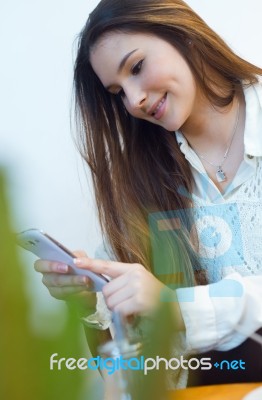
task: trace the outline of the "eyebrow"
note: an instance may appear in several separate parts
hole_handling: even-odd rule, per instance
[[[132,54],[138,50],[139,49],[136,49],[126,54],[121,61],[118,68],[118,73],[122,71],[121,70],[125,67],[124,66],[128,59]]]
[[[135,49],[125,55],[121,61],[118,67],[117,72],[118,73],[122,72],[121,71],[124,67],[129,57],[139,49]],[[110,85],[105,88],[108,90],[114,85]]]

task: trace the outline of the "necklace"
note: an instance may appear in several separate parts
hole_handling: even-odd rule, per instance
[[[199,157],[200,158],[205,161],[209,164],[217,169],[216,174],[216,178],[218,183],[223,182],[227,180],[226,172],[222,169],[223,165],[227,158],[233,141],[234,137],[236,133],[239,120],[239,112],[240,106],[238,100],[238,106],[236,118],[230,142],[223,156],[222,160],[218,165],[206,159],[205,156],[198,152],[194,149],[195,152]]]

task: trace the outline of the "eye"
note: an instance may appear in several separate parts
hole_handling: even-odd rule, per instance
[[[141,70],[144,60],[140,60],[139,62],[132,67],[131,71],[133,75],[138,75]]]

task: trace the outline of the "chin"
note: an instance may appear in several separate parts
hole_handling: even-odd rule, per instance
[[[162,124],[163,128],[165,128],[167,131],[172,132],[179,130],[181,126],[181,124],[178,124],[173,122],[172,124],[172,122],[170,123]]]
[[[170,132],[173,132],[179,130],[181,126],[182,125],[177,123],[173,121],[166,122],[160,120],[156,122],[149,121],[152,122],[154,124],[161,126],[161,127]]]

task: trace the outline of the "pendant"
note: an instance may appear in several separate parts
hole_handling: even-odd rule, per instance
[[[224,171],[223,171],[221,166],[219,166],[217,172],[216,171],[216,176],[217,180],[219,183],[222,182],[226,181],[226,179],[227,179],[225,174]]]

